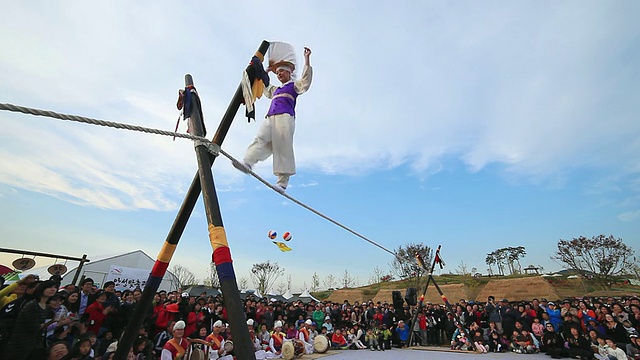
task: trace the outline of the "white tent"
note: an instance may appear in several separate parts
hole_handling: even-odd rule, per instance
[[[308,290],[304,290],[299,296],[299,298],[303,299],[303,303],[304,302],[306,303],[312,300],[319,302],[319,300],[314,297],[310,294]],[[304,299],[308,299],[308,301],[305,301]]]
[[[288,300],[289,299],[293,297],[293,295],[290,290],[287,290],[287,292],[281,296]]]
[[[156,261],[141,250],[132,251],[132,252],[108,255],[88,257],[90,261],[84,264],[78,277],[78,282],[84,277],[93,279],[96,285],[101,286],[105,281],[112,266],[116,266],[129,269],[136,269],[146,274],[145,282],[146,281]],[[158,290],[174,291],[179,287],[179,281],[175,275],[167,270]],[[79,268],[76,266],[63,275],[62,285],[70,284]]]

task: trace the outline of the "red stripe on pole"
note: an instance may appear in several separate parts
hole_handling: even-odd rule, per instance
[[[162,262],[158,260],[157,260],[154,265],[151,272],[151,276],[163,278],[165,274],[170,263],[166,262]]]

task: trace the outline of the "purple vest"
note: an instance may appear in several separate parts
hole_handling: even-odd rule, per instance
[[[267,116],[270,116],[287,113],[295,117],[295,108],[296,100],[298,95],[295,90],[293,81],[292,81],[278,88],[274,91],[272,100]]]

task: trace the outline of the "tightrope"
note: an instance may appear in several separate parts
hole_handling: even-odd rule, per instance
[[[184,138],[196,141],[202,141],[210,144],[209,149],[216,148],[218,145],[203,137],[163,130],[122,123],[97,119],[75,115],[63,114],[52,111],[41,110],[27,107],[4,103],[0,103],[0,110],[16,112],[32,115],[72,121],[101,126],[140,132],[180,138]],[[280,193],[275,190],[274,186],[254,172],[250,170],[249,174],[265,185],[296,204],[313,213],[369,243],[389,253],[395,257],[397,254],[378,243],[353,230],[339,222],[307,205],[291,196],[285,193]],[[226,157],[234,163],[239,161],[222,149],[218,149],[219,153]]]

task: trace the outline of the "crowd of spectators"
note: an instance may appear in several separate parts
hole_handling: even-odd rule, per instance
[[[256,349],[268,349],[274,328],[286,338],[295,339],[302,333],[312,344],[314,336],[325,335],[331,348],[382,350],[412,346],[442,346],[478,352],[545,353],[553,358],[568,357],[586,359],[640,359],[640,342],[637,337],[640,326],[640,299],[633,297],[619,299],[599,298],[564,299],[560,302],[540,299],[512,302],[489,297],[486,302],[459,300],[450,311],[443,305],[427,302],[420,307],[390,302],[363,302],[295,301],[291,302],[262,299],[249,295],[244,301],[244,310]],[[38,281],[31,276],[0,290],[0,359],[19,359],[87,359],[110,360],[116,349],[117,343],[142,294],[141,289],[117,291],[112,282],[106,282],[99,290],[90,278],[84,278],[78,286],[68,285],[61,288],[56,280]],[[155,294],[152,308],[148,310],[128,358],[139,360],[163,359],[163,350],[178,330],[183,337],[204,339],[213,332],[225,340],[232,340],[223,297],[203,294],[194,297],[180,291],[169,292],[161,291]]]

